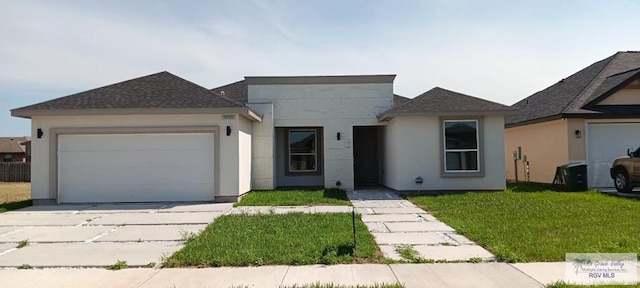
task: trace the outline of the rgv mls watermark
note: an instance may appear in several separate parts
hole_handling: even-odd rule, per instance
[[[637,253],[567,253],[565,256],[565,283],[581,285],[594,285],[633,284],[637,283]]]

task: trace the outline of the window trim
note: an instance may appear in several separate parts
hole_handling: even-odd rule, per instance
[[[484,161],[483,121],[483,117],[467,117],[463,118],[445,117],[440,117],[440,124],[441,125],[440,132],[440,145],[441,177],[484,177]],[[446,149],[446,131],[445,133],[446,123],[451,123],[452,122],[476,122],[476,132],[477,148],[473,149]],[[477,151],[477,170],[447,170],[446,163],[446,152],[468,152],[471,151]]]
[[[318,138],[319,136],[318,129],[314,128],[297,128],[293,129],[286,129],[286,139],[287,159],[286,168],[288,173],[306,175],[317,173],[319,168],[319,154],[318,149],[319,151]],[[315,135],[314,141],[315,147],[315,151],[312,153],[291,153],[290,132],[313,132]],[[315,166],[313,170],[291,170],[291,156],[300,155],[307,156],[312,154],[315,158]]]

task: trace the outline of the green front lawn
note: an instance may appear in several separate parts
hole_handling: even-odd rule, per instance
[[[585,192],[517,192],[518,189],[529,190],[530,186],[518,184],[509,185],[513,190],[493,193],[485,192],[432,196],[414,196],[409,199],[475,242],[491,251],[501,261],[510,262],[565,261],[565,253],[640,253],[640,200],[617,198],[593,191]]]
[[[257,191],[251,192],[243,196],[240,202],[236,203],[235,206],[277,206],[330,205],[351,205],[345,191],[340,189],[322,189],[318,190],[285,190],[263,191]]]
[[[227,215],[219,217],[198,236],[188,242],[185,247],[168,258],[164,263],[164,267],[181,267],[186,266],[205,267],[228,266],[290,265],[353,263],[377,263],[383,260],[374,239],[358,216],[356,214],[357,248],[353,251],[352,217],[349,213],[319,214],[310,214],[293,213],[289,214]]]

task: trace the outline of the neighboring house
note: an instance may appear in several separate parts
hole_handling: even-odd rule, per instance
[[[33,140],[32,197],[36,203],[171,201],[235,201],[247,191],[293,186],[337,187],[350,190],[360,186],[381,185],[397,190],[500,190],[505,188],[504,165],[504,116],[513,113],[513,108],[435,87],[412,100],[392,94],[395,75],[276,77],[245,77],[245,80],[210,90],[166,72],[162,72],[37,104],[12,110],[12,116],[31,118]],[[421,185],[416,184],[416,177],[424,179]]]
[[[588,187],[613,187],[613,181],[608,173],[614,158],[626,155],[627,149],[640,146],[640,52],[619,52],[585,68],[553,85],[522,100],[512,106],[519,109],[519,114],[507,118],[506,123],[505,149],[507,173],[507,178],[515,179],[514,151],[520,150],[521,159],[517,161],[518,168],[518,180],[525,180],[524,155],[529,163],[529,181],[552,183],[557,166],[573,162],[583,162],[588,164]]]
[[[30,155],[31,150],[30,137],[0,137],[0,162],[30,162]]]

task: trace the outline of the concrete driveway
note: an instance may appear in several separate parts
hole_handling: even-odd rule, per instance
[[[142,203],[135,204],[60,205],[56,206],[35,206],[0,214],[0,267],[16,267],[25,264],[35,267],[100,267],[113,265],[118,261],[125,261],[132,267],[149,265],[151,263],[161,264],[163,257],[170,255],[184,246],[183,240],[185,236],[202,230],[217,217],[232,209],[231,203]],[[28,241],[28,246],[21,248],[17,248],[21,241]]]

